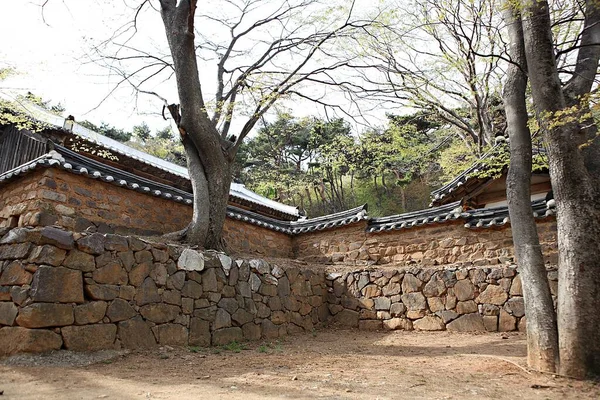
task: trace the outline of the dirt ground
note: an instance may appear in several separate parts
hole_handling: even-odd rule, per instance
[[[225,347],[204,349],[163,347],[150,351],[128,353],[111,351],[92,353],[74,353],[63,351],[43,356],[18,356],[0,361],[0,399],[276,399],[497,399],[600,399],[600,383],[583,382],[527,371],[521,367],[525,365],[526,346],[523,334],[471,334],[411,332],[396,331],[388,333],[329,329],[308,334],[287,337],[278,341],[230,345]]]

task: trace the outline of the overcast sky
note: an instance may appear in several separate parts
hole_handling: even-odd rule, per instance
[[[53,103],[60,102],[66,109],[66,114],[72,114],[79,120],[88,119],[96,123],[103,121],[127,129],[142,121],[148,121],[153,127],[158,128],[167,125],[158,116],[144,115],[139,112],[157,112],[156,105],[151,105],[149,99],[142,98],[136,109],[130,88],[119,91],[103,102],[102,101],[115,86],[116,77],[111,77],[107,70],[87,61],[92,44],[109,37],[130,13],[119,0],[79,0],[75,1],[51,0],[42,11],[39,0],[26,0],[14,1],[0,0],[3,4],[0,16],[0,32],[3,42],[0,52],[0,66],[14,68],[18,74],[0,83],[0,87],[30,91]],[[161,24],[156,26],[158,33],[164,35]]]
[[[162,105],[156,98],[142,95],[136,98],[131,87],[125,85],[107,98],[120,78],[99,65],[89,61],[89,56],[95,56],[92,50],[94,45],[109,38],[127,22],[132,20],[133,10],[126,6],[140,3],[134,0],[49,0],[44,8],[40,7],[44,0],[22,0],[16,1],[0,0],[2,6],[0,16],[0,34],[4,41],[0,49],[0,67],[12,67],[18,74],[0,83],[0,88],[30,91],[54,103],[60,102],[66,109],[65,116],[71,114],[79,121],[89,120],[97,124],[103,121],[127,130],[145,120],[153,129],[160,129],[168,124],[159,115]],[[133,43],[151,51],[167,51],[166,40],[160,14],[149,8],[139,20],[138,30]],[[172,80],[168,85],[156,83],[146,86],[146,90],[156,90],[170,102],[178,102],[175,85]],[[318,114],[320,108],[311,104],[292,103],[294,115]],[[211,81],[204,78],[214,76],[214,71],[201,66],[200,74],[205,89]]]

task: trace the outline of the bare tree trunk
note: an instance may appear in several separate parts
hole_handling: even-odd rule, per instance
[[[407,212],[406,195],[406,191],[404,187],[402,186],[400,186],[401,198],[401,202],[402,212]]]
[[[527,323],[528,365],[537,370],[554,373],[558,359],[558,336],[555,313],[535,220],[531,204],[531,193],[532,147],[531,136],[528,125],[528,116],[526,104],[526,95],[527,81],[525,52],[520,14],[509,1],[505,6],[504,16],[510,39],[510,57],[514,64],[509,65],[503,94],[510,144],[510,166],[507,178],[507,197],[514,247],[522,281]]]
[[[198,72],[194,42],[194,19],[196,0],[177,2],[170,0],[161,0],[161,14],[173,61],[182,115],[173,115],[176,121],[184,142],[187,156],[193,158],[189,172],[195,190],[201,191],[194,194],[194,217],[188,228],[189,236],[185,236],[188,242],[208,248],[221,250],[225,247],[221,239],[231,179],[231,160],[221,146],[221,137],[206,112]],[[208,227],[203,226],[208,220]]]
[[[540,124],[548,147],[550,171],[557,212],[559,263],[558,314],[560,373],[571,376],[583,378],[588,374],[600,372],[600,283],[600,200],[599,191],[595,184],[596,180],[591,176],[584,163],[584,156],[579,146],[585,137],[577,122],[564,122],[556,117],[556,112],[565,109],[566,103],[559,79],[554,57],[548,3],[544,1],[525,2],[523,24],[527,61],[534,103]],[[592,67],[595,72],[598,66],[597,61]]]

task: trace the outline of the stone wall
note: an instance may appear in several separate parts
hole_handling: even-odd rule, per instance
[[[327,275],[328,294],[327,303],[334,320],[342,325],[367,330],[393,329],[436,331],[444,330],[455,331],[509,331],[525,329],[525,314],[521,280],[514,266],[495,266],[434,269],[413,267],[405,270],[391,269],[367,270],[343,273],[331,273]],[[557,285],[557,270],[549,267],[548,274],[552,294],[556,297]]]
[[[476,266],[503,264],[514,262],[514,254],[511,228],[507,225],[498,228],[472,229],[464,227],[464,223],[453,221],[379,233],[366,233],[367,222],[362,222],[339,228],[300,235],[294,238],[294,255],[300,259],[361,265],[370,264],[397,266],[433,266],[437,265]],[[537,222],[540,240],[546,263],[557,264],[556,223],[555,218],[548,218]]]
[[[279,267],[257,259],[233,259],[223,254],[212,252],[203,253],[177,246],[146,242],[135,237],[95,233],[73,233],[52,227],[32,228],[16,228],[8,232],[0,243],[0,355],[57,349],[92,350],[120,347],[131,348],[149,347],[158,344],[201,346],[225,344],[235,340],[273,339],[289,333],[307,331],[327,320],[329,312],[324,300],[327,293],[324,274],[305,269]]]
[[[57,225],[76,232],[88,230],[104,233],[153,235],[177,231],[184,228],[192,217],[192,207],[185,204],[123,188],[103,181],[53,168],[49,168],[35,171],[19,179],[3,185],[0,191],[0,227],[5,226],[12,227]],[[232,252],[241,253],[254,253],[279,257],[288,257],[292,255],[291,236],[240,221],[227,218],[224,227],[224,237]]]

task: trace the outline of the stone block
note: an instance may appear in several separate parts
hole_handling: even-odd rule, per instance
[[[96,255],[100,255],[106,250],[104,245],[105,239],[104,235],[97,233],[95,233],[88,236],[84,236],[77,240],[77,248],[82,251],[91,254]]]
[[[104,246],[105,250],[112,251],[129,251],[129,244],[127,238],[119,235],[107,234],[105,237]]]
[[[144,262],[137,265],[133,267],[129,273],[129,283],[134,286],[137,287],[141,286],[144,281],[150,274],[151,264]]]
[[[179,270],[192,271],[200,271],[204,270],[205,266],[205,262],[204,255],[198,251],[186,248],[182,252],[177,262],[177,267]]]
[[[1,239],[0,244],[5,244],[28,243],[38,243],[40,239],[40,230],[27,227],[19,227],[9,230],[6,236],[0,234]]]
[[[433,278],[426,284],[423,290],[423,294],[427,297],[438,297],[446,292],[446,286],[442,280],[440,279]]]
[[[510,290],[509,292],[511,296],[523,296],[522,285],[522,283],[520,275],[518,275],[513,279]]]
[[[223,328],[231,327],[231,315],[225,310],[221,308],[218,308],[216,312],[215,320],[213,324],[213,329],[215,330]]]
[[[37,264],[43,264],[55,266],[60,266],[65,258],[66,256],[66,251],[57,247],[49,245],[42,246],[37,246],[33,248],[28,259],[29,262]]]
[[[61,333],[63,338],[64,344],[66,349],[76,351],[95,351],[115,348],[114,347],[115,339],[116,339],[117,327],[113,324],[95,324],[97,325],[74,326],[68,326],[61,329]]]
[[[18,308],[14,304],[13,302],[0,302],[0,325],[12,326],[14,322],[18,312]]]
[[[229,327],[231,328],[226,328],[215,330],[212,334],[212,345],[214,346],[225,345],[230,343],[234,341],[242,341],[243,337],[242,329],[238,327]]]
[[[123,346],[130,349],[150,348],[156,345],[156,340],[149,325],[138,316],[126,321],[119,322],[118,327],[118,336]]]
[[[120,299],[114,299],[108,307],[106,315],[111,322],[117,322],[129,319],[137,314],[134,308],[127,301]]]
[[[459,314],[468,314],[478,312],[478,307],[474,300],[469,300],[467,301],[459,301],[456,306],[456,312]]]
[[[346,327],[358,327],[359,319],[359,314],[358,312],[346,309],[343,310],[336,314],[333,320],[340,325]]]
[[[100,284],[121,285],[126,285],[128,282],[128,275],[124,268],[122,268],[120,262],[111,262],[106,265],[102,267],[95,270],[92,276],[95,282]]]
[[[486,330],[483,322],[483,318],[480,314],[476,313],[472,313],[461,316],[455,320],[447,324],[446,327],[448,331],[463,332],[484,331]]]
[[[406,311],[406,306],[402,303],[392,303],[390,307],[390,313],[392,317],[398,317],[403,315]]]
[[[39,244],[49,244],[65,250],[70,250],[74,248],[74,243],[73,234],[57,228],[49,226],[45,226],[47,227],[42,228],[40,232]]]
[[[27,328],[40,328],[47,327],[64,326],[73,324],[74,320],[73,306],[66,304],[40,303],[35,303],[20,309],[16,321],[18,325]]]
[[[84,303],[82,272],[62,267],[58,267],[40,266],[34,275],[30,293],[32,300],[36,302]]]
[[[236,299],[232,298],[223,298],[218,302],[217,306],[224,309],[230,314],[232,314],[239,309],[239,305]]]
[[[486,331],[493,332],[498,331],[498,316],[493,316],[489,315],[491,316],[483,316],[483,323]]]
[[[382,330],[383,329],[383,325],[381,320],[360,320],[359,323],[359,330],[374,331]]]
[[[278,326],[274,324],[270,320],[266,319],[264,319],[261,324],[262,338],[267,339],[275,339],[279,337],[279,330]],[[357,327],[358,325],[358,320],[356,325]]]
[[[152,247],[151,250],[152,255],[155,261],[159,263],[166,263],[169,259],[169,255],[168,251]]]
[[[209,268],[202,276],[202,287],[204,292],[217,292],[218,288],[215,269],[213,268]]]
[[[147,245],[144,241],[138,238],[129,236],[131,237],[127,237],[129,244],[129,248],[134,251],[141,251],[145,249]]]
[[[31,246],[31,243],[20,243],[18,244],[13,244],[0,246],[0,260],[22,259],[26,258],[29,254]]]
[[[505,310],[515,317],[520,317],[524,316],[525,312],[525,308],[524,301],[523,297],[515,297],[508,299],[504,306]]]
[[[478,303],[487,303],[496,305],[500,306],[504,304],[508,298],[508,294],[506,292],[501,286],[497,285],[493,285],[489,284],[485,289],[478,297],[477,300]]]
[[[427,298],[427,301],[430,311],[434,313],[438,311],[441,311],[445,309],[444,303],[440,297],[431,297]]]
[[[413,327],[415,330],[428,331],[439,331],[445,329],[445,325],[441,318],[433,315],[428,315],[420,319],[413,321]]]
[[[0,286],[27,285],[31,283],[32,279],[32,275],[30,272],[26,271],[24,265],[19,261],[13,261],[2,269],[2,271],[0,274]]]
[[[107,303],[103,301],[95,301],[76,306],[74,310],[75,323],[78,325],[92,324],[100,322],[104,317],[106,313],[107,307]]]
[[[159,287],[165,286],[168,275],[166,266],[164,264],[156,263],[155,263],[153,268],[150,273],[150,276],[155,282]]]
[[[249,340],[253,341],[258,340],[261,338],[261,325],[256,324],[252,322],[250,322],[243,325],[242,328],[243,337],[245,340]]]
[[[182,289],[181,290],[181,294],[183,297],[187,297],[195,299],[199,299],[202,295],[203,294],[203,290],[202,285],[194,281],[185,281],[185,282]]]
[[[174,320],[181,311],[179,307],[174,305],[160,303],[154,304],[148,304],[141,307],[139,312],[145,319],[158,324],[163,323],[170,322]]]
[[[198,346],[207,347],[211,345],[210,323],[206,321],[199,318],[191,318],[190,323],[188,342],[189,346]]]
[[[436,312],[436,315],[440,317],[445,324],[459,317],[459,314],[451,310],[442,310],[444,311],[440,311]]]
[[[113,300],[120,295],[120,290],[119,286],[113,285],[97,285],[92,284],[84,286],[86,296],[93,300],[101,300],[108,301]]]
[[[471,281],[467,279],[457,281],[453,288],[454,294],[459,301],[473,300],[475,295],[475,288]]]
[[[232,321],[236,323],[239,327],[245,325],[253,320],[253,315],[242,308],[239,308],[238,310],[234,312],[231,316]]]
[[[119,252],[118,251],[117,256],[123,266],[127,272],[130,272],[136,262],[135,261],[134,255],[133,251],[129,250],[131,251]]]
[[[423,282],[412,274],[406,274],[402,282],[402,293],[406,293],[419,292],[423,286]]]
[[[159,293],[158,294],[158,289],[154,281],[148,276],[137,290],[135,298],[137,305],[142,306],[146,304],[153,303],[157,303],[161,301],[161,297]]]
[[[427,303],[425,298],[422,293],[418,292],[410,292],[401,296],[402,301],[409,311],[426,310],[427,308]]]
[[[374,305],[376,310],[382,310],[389,311],[391,306],[391,300],[387,297],[377,297],[373,299],[374,301]]]
[[[188,330],[183,325],[177,324],[172,324],[164,324],[157,326],[157,332],[158,340],[159,344],[164,345],[186,346],[188,343]]]
[[[24,304],[29,297],[30,286],[26,285],[24,286],[12,286],[10,289],[10,300],[16,304],[20,306]],[[0,290],[4,288],[0,287]]]
[[[0,356],[9,356],[20,353],[41,353],[61,349],[63,342],[60,335],[50,330],[36,329],[28,329],[21,327],[5,327],[0,329]]]
[[[505,310],[501,309],[498,324],[498,331],[503,332],[507,332],[516,330],[517,325],[517,321],[515,317],[506,312]]]
[[[392,319],[384,320],[383,323],[383,328],[387,330],[413,330],[413,324],[411,320],[403,318],[390,318]]]
[[[165,290],[162,294],[162,301],[168,304],[179,305],[183,304],[182,303],[181,293],[179,291],[175,290]],[[188,299],[188,301],[191,300],[192,307],[191,307],[193,310],[193,301],[192,299]]]
[[[95,270],[95,259],[93,255],[84,252],[79,250],[74,249],[69,252],[62,265],[68,268],[79,270],[83,272],[91,272]]]

